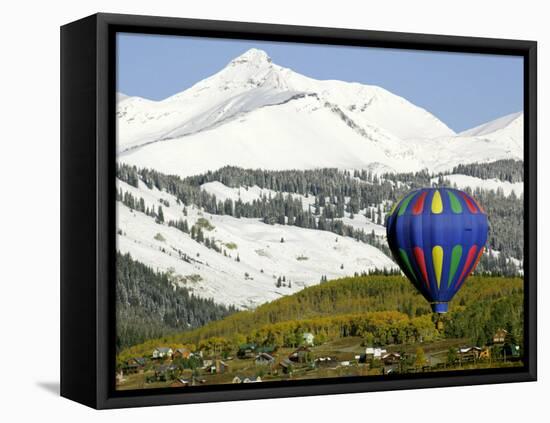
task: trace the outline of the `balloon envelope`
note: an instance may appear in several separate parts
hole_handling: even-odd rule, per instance
[[[448,311],[448,303],[458,291],[471,272],[475,269],[484,250],[488,232],[488,221],[486,213],[474,199],[463,191],[446,188],[426,188],[411,192],[395,205],[387,220],[387,239],[394,258],[407,277],[431,304],[434,312],[443,313]]]

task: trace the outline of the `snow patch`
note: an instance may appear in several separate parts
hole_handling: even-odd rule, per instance
[[[324,274],[330,279],[347,276],[377,268],[395,268],[395,264],[383,253],[375,247],[333,233],[290,226],[265,224],[258,219],[238,218],[208,214],[192,206],[186,208],[187,216],[183,216],[183,206],[177,204],[176,198],[167,193],[148,188],[140,182],[139,189],[118,180],[118,187],[137,197],[143,197],[148,207],[168,201],[170,206],[162,206],[165,220],[187,219],[190,227],[200,218],[205,218],[214,228],[203,233],[226,251],[227,257],[192,239],[190,235],[169,226],[156,223],[152,217],[130,209],[117,201],[117,249],[123,253],[130,253],[133,258],[149,266],[162,271],[173,269],[176,274],[188,279],[187,287],[195,294],[225,304],[233,304],[240,308],[252,308],[262,303],[299,291],[305,287],[317,284]],[[275,287],[278,276],[285,276],[286,281],[291,281],[291,286]],[[352,221],[359,225],[362,219],[357,215]],[[200,274],[200,278],[189,277]],[[234,195],[230,187],[228,193]]]
[[[498,179],[483,179],[467,175],[457,174],[452,174],[450,175],[445,175],[443,179],[448,180],[451,186],[455,186],[459,189],[465,189],[465,188],[489,190],[497,191],[498,189],[502,189],[504,195],[509,196],[513,193],[518,197],[523,194],[524,186],[523,182],[511,183],[507,181],[502,181]],[[437,183],[439,178],[432,178],[431,183]]]

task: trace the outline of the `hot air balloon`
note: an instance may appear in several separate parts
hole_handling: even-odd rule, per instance
[[[483,253],[488,233],[488,223],[487,214],[474,198],[462,191],[448,188],[425,188],[411,192],[395,204],[387,219],[387,240],[394,258],[404,273],[421,294],[428,300],[434,313],[442,314],[448,312],[448,303],[463,285],[466,279],[476,267]],[[438,329],[440,325],[438,317]]]

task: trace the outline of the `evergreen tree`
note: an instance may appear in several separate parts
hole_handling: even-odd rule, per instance
[[[158,207],[157,216],[157,223],[164,223],[164,216],[162,206],[159,205]]]

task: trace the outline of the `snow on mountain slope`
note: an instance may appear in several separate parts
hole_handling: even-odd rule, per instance
[[[251,203],[256,200],[260,200],[264,197],[267,198],[277,196],[277,192],[267,189],[263,189],[257,186],[232,188],[225,185],[218,181],[214,181],[203,184],[200,188],[211,194],[215,195],[218,201],[224,201],[228,199],[235,201],[241,200],[244,203]],[[345,216],[341,219],[344,224],[352,226],[357,229],[361,229],[368,233],[374,231],[375,235],[385,237],[386,231],[385,226],[374,223],[365,216],[366,210],[364,209],[356,213],[354,217],[350,219],[350,214],[345,211]],[[315,196],[306,197],[302,195],[293,193],[290,195],[295,199],[301,199],[304,210],[307,210],[315,205]],[[376,207],[372,207],[372,211],[376,213]],[[290,193],[282,193],[286,197]]]
[[[414,140],[410,143],[425,152],[430,151],[429,158],[425,163],[430,170],[441,171],[451,169],[458,164],[477,163],[485,163],[503,159],[523,160],[523,138],[524,122],[523,113],[516,113],[463,132],[453,137],[441,137],[433,139]]]
[[[424,166],[434,172],[449,170],[459,164],[478,163],[486,163],[504,159],[523,160],[523,129],[524,121],[522,112],[489,123],[484,127],[478,127],[451,137],[441,137],[430,139],[421,139],[409,140],[410,144],[422,154]]]
[[[433,115],[402,98],[379,87],[332,80],[315,80],[273,63],[264,51],[252,49],[233,60],[223,69],[186,90],[162,101],[152,101],[137,97],[129,97],[118,103],[117,122],[119,160],[129,164],[153,168],[166,173],[173,173],[183,177],[229,165],[251,168],[280,169],[331,167],[388,171],[446,170],[460,163],[483,162],[506,158],[522,159],[523,117],[514,115],[457,135]]]
[[[156,141],[178,137],[203,130],[256,108],[288,101],[295,96],[314,95],[320,104],[330,103],[344,109],[363,126],[380,128],[399,138],[441,136],[455,134],[448,127],[428,112],[397,96],[379,87],[339,81],[319,81],[299,74],[289,69],[274,64],[264,51],[252,49],[233,60],[221,71],[203,80],[186,90],[162,101],[143,104],[126,103],[119,113],[118,125],[119,135],[119,151]]]
[[[373,231],[376,236],[386,238],[386,230],[385,226],[374,223],[370,220],[364,215],[363,209],[360,213],[355,214],[353,218],[349,218],[349,213],[346,213],[346,216],[341,219],[345,225],[349,225],[357,229],[361,229],[368,234]],[[382,217],[386,214],[382,213]]]
[[[339,116],[329,107],[320,106],[317,99],[308,96],[275,106],[258,108],[220,125],[188,136],[155,143],[119,154],[119,160],[140,167],[152,167],[165,173],[188,176],[230,165],[246,168],[259,168],[272,170],[289,169],[306,169],[328,167],[364,169],[367,164],[377,162],[387,164],[402,171],[417,170],[422,165],[414,158],[412,150],[401,149],[395,145],[396,141],[375,133],[363,134],[360,129],[350,127],[350,122]]]
[[[228,199],[235,201],[241,200],[244,203],[252,203],[256,200],[260,200],[263,198],[275,197],[278,192],[257,186],[233,188],[235,187],[229,187],[218,181],[213,181],[201,185],[201,189],[213,195],[215,195],[218,201],[224,201]],[[302,202],[305,210],[309,209],[309,206],[314,204],[315,200],[314,196],[306,197],[300,194],[290,193],[291,197],[294,199],[300,199]],[[282,193],[286,197],[289,193]]]
[[[190,235],[163,224],[157,224],[153,218],[139,212],[133,211],[121,203],[117,202],[117,249],[123,253],[130,253],[133,258],[156,269],[166,271],[171,269],[186,282],[182,282],[197,295],[226,304],[234,304],[242,308],[250,308],[318,283],[323,274],[330,279],[345,276],[375,268],[392,268],[396,265],[379,250],[369,245],[333,233],[301,228],[293,226],[267,225],[258,220],[214,215],[202,212],[193,207],[188,207],[186,217],[173,196],[155,189],[149,189],[142,183],[136,188],[117,180],[117,186],[137,197],[143,197],[148,207],[161,205],[160,198],[164,200],[163,211],[165,220],[187,219],[191,227],[200,217],[205,218],[214,227],[211,231],[205,230],[205,236],[216,239],[216,244],[225,249],[228,256],[208,248],[192,239]],[[285,276],[286,286],[276,287],[278,276]]]
[[[480,189],[497,191],[500,188],[503,192],[505,196],[509,196],[513,192],[518,197],[523,194],[524,186],[523,182],[511,183],[507,181],[502,181],[498,179],[483,179],[467,175],[457,174],[452,174],[444,176],[445,181],[446,180],[450,182],[451,186],[456,185],[456,187],[460,189],[469,188],[473,189],[480,188]],[[430,182],[436,183],[439,178],[433,178]]]
[[[127,99],[130,98],[129,96],[121,92],[117,92],[116,97],[116,99],[117,103],[118,103]]]
[[[418,158],[421,163],[420,169],[425,168],[435,173],[450,170],[460,164],[481,163],[488,163],[505,159],[523,160],[523,135],[518,136],[515,130],[504,129],[494,133],[478,137],[465,136],[446,137],[431,139],[409,140],[410,145],[419,153]]]
[[[513,113],[483,124],[462,132],[457,135],[462,136],[481,136],[486,135],[505,128],[513,124],[519,123],[523,124],[523,112],[516,112],[518,113]]]

